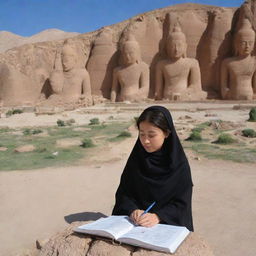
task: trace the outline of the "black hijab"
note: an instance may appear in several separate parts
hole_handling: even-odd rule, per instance
[[[136,209],[144,210],[155,201],[156,203],[150,212],[157,214],[162,223],[174,225],[185,226],[191,231],[193,231],[193,227],[191,207],[192,189],[193,185],[191,177],[190,167],[183,149],[176,132],[170,112],[165,108],[161,106],[153,106],[144,110],[142,114],[146,111],[157,111],[162,113],[166,118],[170,132],[169,136],[165,140],[160,150],[149,154],[144,148],[138,138],[134,147],[129,157],[121,177],[121,181],[116,193],[116,202],[112,214],[115,215],[130,215]]]

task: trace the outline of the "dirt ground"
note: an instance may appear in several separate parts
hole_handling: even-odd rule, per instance
[[[121,173],[128,156],[136,139],[136,130],[131,138],[127,139],[107,150],[95,151],[95,156],[81,165],[77,166],[20,171],[0,171],[0,255],[11,256],[34,246],[37,239],[42,240],[49,238],[53,234],[61,230],[73,221],[82,220],[94,220],[104,215],[110,215],[114,202],[114,194],[118,185]],[[193,214],[195,231],[203,237],[214,250],[216,256],[255,256],[256,226],[256,164],[244,164],[220,160],[209,160],[202,157],[196,161],[194,153],[186,152],[190,161],[194,185],[193,204]],[[129,111],[123,106],[108,112],[101,111],[100,107],[95,108],[90,114],[76,111],[54,115],[44,115],[36,116],[32,113],[26,113],[8,118],[0,118],[0,127],[18,127],[25,126],[29,122],[30,126],[55,125],[58,118],[75,118],[78,123],[86,123],[92,117],[98,116],[101,120],[106,119],[111,115],[118,118],[126,120],[138,115],[145,106],[141,106]],[[189,104],[167,105],[172,111],[175,123],[183,116],[188,115],[199,122],[211,119],[219,119],[236,122],[245,122],[248,118],[248,109],[244,108],[233,109],[233,104],[193,104]]]

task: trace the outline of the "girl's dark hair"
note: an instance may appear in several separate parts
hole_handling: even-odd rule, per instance
[[[164,115],[161,111],[157,110],[146,110],[141,114],[137,120],[136,124],[137,124],[138,129],[141,122],[146,121],[159,128],[164,132],[167,133],[171,132],[170,131],[170,127],[169,129],[168,123],[165,116]]]

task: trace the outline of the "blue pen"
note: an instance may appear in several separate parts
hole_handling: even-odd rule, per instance
[[[141,215],[141,216],[149,212],[151,208],[155,205],[156,202],[154,201]]]

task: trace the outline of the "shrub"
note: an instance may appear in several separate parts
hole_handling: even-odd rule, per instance
[[[34,134],[32,135],[42,133],[43,131],[39,129],[32,130],[28,128],[26,128],[23,132],[24,135],[29,135]]]
[[[256,131],[252,129],[244,129],[243,131],[242,129],[242,134],[243,136],[252,138],[256,137]]]
[[[41,146],[37,148],[36,151],[38,153],[42,153],[47,151],[47,150],[45,147],[41,147]]]
[[[27,129],[24,129],[23,134],[26,135],[30,135],[31,134],[31,130],[29,128],[25,128]]]
[[[9,110],[6,112],[6,116],[8,116],[8,117],[15,114],[19,114],[23,113],[23,110],[19,109],[15,109],[13,110]]]
[[[19,114],[23,113],[23,110],[19,109],[15,109],[11,112],[13,112],[13,114]]]
[[[91,139],[86,138],[84,139],[83,140],[81,146],[81,147],[86,148],[94,147],[95,146],[92,141]]]
[[[234,138],[229,134],[225,133],[221,133],[223,134],[220,134],[218,138],[215,142],[215,143],[220,144],[230,144],[235,142]]]
[[[185,140],[192,141],[201,141],[202,140],[202,136],[201,136],[200,132],[199,132],[196,130],[192,130],[192,132],[188,138]]]
[[[34,129],[36,130],[32,130],[32,134],[38,134],[44,132],[40,129]]]
[[[201,131],[205,128],[201,127],[195,127],[197,128],[193,128],[192,131],[193,132],[201,133]]]
[[[70,119],[66,121],[65,121],[58,119],[57,121],[57,125],[61,127],[62,126],[71,126],[74,122],[75,124],[75,120],[74,119]]]
[[[131,137],[131,133],[127,131],[124,131],[120,133],[117,137]]]
[[[99,118],[92,118],[94,119],[90,119],[90,121],[89,125],[99,125],[100,123]]]
[[[256,107],[255,107],[251,109],[249,113],[249,117],[248,121],[255,122],[256,122]]]
[[[62,127],[66,125],[64,121],[59,119],[57,121],[57,125],[60,127]]]
[[[13,115],[13,111],[11,110],[10,110],[6,112],[6,116],[8,116],[8,117],[12,115]]]

